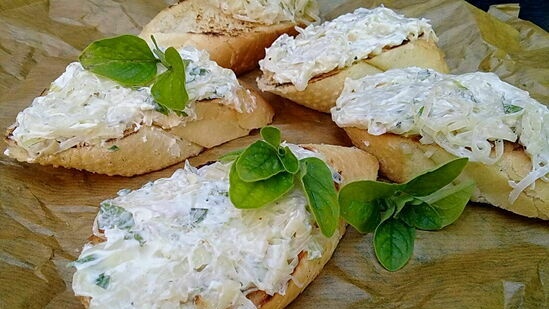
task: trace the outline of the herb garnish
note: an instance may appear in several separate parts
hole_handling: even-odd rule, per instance
[[[113,80],[126,87],[146,86],[154,82],[151,89],[151,94],[159,106],[158,111],[166,113],[171,109],[178,114],[182,113],[188,101],[188,96],[185,86],[185,63],[175,48],[171,47],[162,52],[152,37],[155,47],[152,51],[144,40],[134,35],[122,35],[116,37],[108,38],[95,41],[85,48],[79,57],[79,61],[85,69]],[[161,64],[168,70],[157,76],[157,63]]]
[[[295,184],[299,183],[307,198],[310,210],[324,235],[328,237],[332,236],[337,228],[339,220],[339,208],[337,204],[337,194],[330,169],[323,161],[317,158],[311,157],[298,160],[288,147],[281,146],[281,140],[280,131],[274,127],[268,126],[261,129],[260,133],[263,139],[255,142],[242,151],[233,152],[226,155],[222,159],[234,159],[229,176],[229,197],[232,203],[238,208],[245,209],[262,207],[277,200],[294,188]]]
[[[412,256],[415,236],[415,229],[428,230],[438,230],[454,222],[460,216],[474,189],[475,185],[471,182],[454,185],[449,184],[461,173],[467,162],[468,158],[461,158],[449,162],[434,169],[427,171],[403,184],[397,184],[374,181],[359,181],[348,184],[341,189],[338,196],[341,215],[346,221],[361,233],[374,232],[373,244],[376,256],[383,267],[391,271],[397,270],[403,267]]]
[[[101,273],[95,281],[95,284],[100,287],[106,290],[110,282],[111,277],[109,275],[105,275],[105,273]]]

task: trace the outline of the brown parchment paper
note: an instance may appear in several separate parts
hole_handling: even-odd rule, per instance
[[[456,223],[438,232],[418,232],[413,257],[405,269],[392,273],[384,270],[375,260],[370,235],[360,235],[350,227],[333,258],[318,277],[290,307],[301,308],[547,308],[549,299],[549,222],[524,218],[489,206],[471,203]],[[19,163],[0,154],[0,308],[82,308],[71,289],[72,268],[66,265],[76,258],[91,231],[91,226],[101,201],[113,197],[122,188],[136,189],[151,180],[171,175],[181,164],[153,173],[133,178],[111,177],[73,170]],[[170,1],[145,0],[0,0],[0,126],[3,130],[14,122],[16,115],[47,87],[92,40],[123,33],[135,33]],[[322,15],[329,19],[360,6],[371,7],[383,4],[409,16],[429,18],[434,26],[452,72],[459,73],[479,70],[496,72],[502,79],[528,91],[542,103],[549,104],[549,34],[533,24],[497,10],[493,17],[460,0],[422,1],[340,1],[320,0]],[[277,111],[274,123],[281,129],[285,140],[296,143],[324,143],[351,145],[343,131],[335,127],[328,115],[315,112],[269,94],[264,94]],[[256,133],[208,151],[189,161],[196,165],[213,160],[226,151],[239,148],[257,137]],[[241,77],[247,85],[254,87],[257,71]],[[5,142],[0,142],[0,148],[5,150]]]

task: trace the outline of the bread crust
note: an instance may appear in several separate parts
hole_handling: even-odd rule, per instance
[[[383,72],[390,69],[410,67],[415,66],[425,68],[431,68],[442,73],[448,73],[449,69],[446,63],[442,52],[433,40],[427,40],[420,38],[389,49],[384,49],[382,53],[373,57],[362,60],[342,69],[335,70],[313,78],[309,82],[306,88],[302,91],[298,91],[294,85],[289,83],[285,84],[277,84],[264,73],[258,80],[258,85],[261,90],[271,92],[312,109],[323,112],[329,113],[331,108],[335,106],[336,100],[341,93],[346,78],[357,79],[369,75]]]
[[[177,49],[184,46],[193,46],[207,51],[210,55],[210,59],[216,62],[223,67],[231,69],[238,75],[256,68],[259,60],[265,57],[265,48],[271,45],[278,37],[284,33],[291,35],[298,34],[294,27],[299,24],[286,22],[270,25],[248,22],[236,19],[223,13],[220,9],[202,0],[187,0],[168,7],[157,14],[142,30],[139,36],[151,43],[151,34],[160,46],[172,46]]]
[[[179,125],[170,129],[165,129],[155,126],[142,126],[138,130],[119,139],[112,139],[96,145],[83,145],[71,148],[57,153],[41,156],[31,161],[27,152],[8,136],[6,140],[10,156],[20,161],[71,168],[109,175],[133,176],[161,169],[174,164],[181,162],[187,158],[198,154],[206,148],[210,148],[236,138],[247,135],[252,129],[259,128],[271,122],[274,115],[272,107],[258,94],[248,95],[245,91],[240,96],[241,100],[255,100],[255,108],[250,112],[239,112],[223,103],[223,99],[196,102],[195,109],[198,118]]]
[[[512,181],[519,181],[531,171],[531,160],[521,147],[516,144],[506,142],[504,152],[501,159],[493,165],[488,165],[477,162],[469,162],[460,177],[465,180],[473,180],[477,184],[471,200],[477,202],[488,203],[520,215],[549,220],[549,184],[538,178],[534,188],[530,186],[520,193],[516,201],[511,204],[508,199],[511,188],[507,182]],[[455,157],[437,145],[431,144],[421,144],[417,138],[410,138],[388,133],[377,136],[368,134],[366,130],[353,127],[348,127],[344,129],[355,146],[365,150],[377,157],[380,163],[380,174],[395,182],[405,182],[423,171],[454,159]]]
[[[254,291],[246,296],[255,304],[257,308],[266,309],[279,309],[284,308],[294,300],[316,277],[321,271],[326,263],[329,261],[346,229],[346,223],[341,219],[338,229],[331,238],[325,238],[323,244],[324,250],[323,255],[317,259],[307,259],[307,255],[304,251],[299,254],[299,261],[292,275],[294,280],[289,281],[285,295],[278,294],[268,295],[263,291]],[[377,177],[379,166],[377,159],[373,156],[355,147],[347,147],[331,145],[308,144],[302,146],[307,149],[317,152],[323,155],[327,163],[339,172],[342,176],[343,180],[343,184],[357,180],[366,179],[375,180]],[[78,296],[85,308],[89,307],[90,298]],[[89,240],[95,244],[104,240],[92,235]],[[198,298],[195,302],[196,308],[205,308]]]

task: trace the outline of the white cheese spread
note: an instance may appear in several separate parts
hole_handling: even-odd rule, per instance
[[[219,6],[224,13],[238,19],[250,22],[261,23],[269,25],[284,22],[302,23],[306,25],[320,21],[319,12],[319,7],[316,0],[245,0],[227,1],[211,0]]]
[[[509,183],[514,188],[509,197],[512,203],[523,190],[538,179],[549,180],[549,109],[530,97],[528,93],[502,81],[495,74],[478,72],[459,75],[449,75],[441,74],[429,69],[408,68],[391,70],[356,80],[347,79],[343,91],[331,111],[333,120],[341,127],[356,127],[366,129],[373,135],[380,135],[389,132],[402,135],[421,135],[421,142],[425,144],[436,143],[447,151],[459,157],[466,157],[473,161],[491,164],[499,160],[503,152],[504,141],[521,143],[532,162],[532,171],[518,183]]]
[[[183,59],[188,61],[186,68],[186,87],[190,101],[185,110],[187,117],[181,117],[172,112],[166,115],[156,111],[156,104],[150,93],[150,87],[126,88],[111,80],[97,75],[82,68],[81,63],[75,62],[68,65],[65,72],[53,82],[45,95],[35,98],[30,106],[18,114],[13,132],[10,138],[27,151],[30,161],[40,156],[59,152],[78,145],[91,145],[98,144],[109,139],[120,138],[129,130],[136,131],[143,125],[157,125],[168,129],[196,117],[193,111],[194,102],[202,99],[225,98],[225,102],[239,111],[251,109],[240,102],[236,93],[240,86],[233,72],[220,67],[214,62],[210,60],[207,53],[190,47],[185,47],[179,51]]]
[[[275,293],[284,294],[298,260],[298,254],[304,250],[312,258],[321,256],[326,239],[315,226],[314,219],[307,210],[307,201],[301,190],[295,190],[271,205],[257,209],[239,210],[231,204],[228,195],[230,164],[215,163],[198,169],[188,166],[177,171],[170,177],[152,182],[135,191],[121,190],[118,197],[103,202],[94,226],[94,234],[106,238],[104,242],[86,245],[74,265],[77,269],[73,278],[73,289],[76,295],[91,297],[90,308],[195,308],[194,302],[198,300],[208,308],[256,308],[245,296],[249,293],[260,289],[271,295]],[[302,149],[294,153],[299,157],[318,156],[310,151]]]
[[[340,16],[333,20],[316,26],[310,25],[304,29],[298,29],[300,33],[294,38],[287,35],[281,35],[266,51],[266,56],[258,63],[265,76],[277,84],[292,83],[300,91],[305,89],[310,79],[318,75],[349,66],[355,62],[380,54],[385,47],[399,46],[406,41],[418,39],[421,35],[423,39],[437,39],[431,26],[426,19],[407,18],[387,8],[379,7],[374,9],[359,8],[353,12]]]

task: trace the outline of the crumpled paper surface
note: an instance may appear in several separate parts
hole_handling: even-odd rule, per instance
[[[524,218],[487,205],[470,204],[456,223],[438,232],[418,232],[413,257],[406,267],[394,274],[385,270],[375,261],[370,235],[361,235],[350,227],[332,259],[319,276],[290,307],[299,308],[547,308],[549,300],[549,225],[547,221]],[[72,269],[66,265],[77,257],[88,236],[100,202],[114,196],[122,188],[137,189],[148,181],[171,175],[181,164],[153,173],[133,178],[111,177],[72,170],[19,163],[0,154],[0,308],[83,308],[71,290]],[[11,1],[1,0],[0,5],[0,127],[4,129],[13,123],[18,112],[30,104],[92,40],[123,33],[135,33],[170,1],[144,0],[19,0]],[[531,23],[497,10],[495,14],[504,22],[459,0],[421,1],[336,1],[320,0],[322,15],[329,19],[360,6],[371,7],[383,4],[409,16],[424,17],[431,20],[452,72],[493,71],[505,80],[528,91],[543,104],[549,104],[549,34]],[[317,113],[272,95],[264,94],[277,111],[274,124],[282,130],[283,138],[293,143],[324,143],[351,145],[343,131],[335,126],[328,115]],[[210,150],[190,160],[194,166],[214,160],[221,154],[245,145],[257,137],[256,133]],[[254,88],[257,71],[242,77],[245,84]]]

